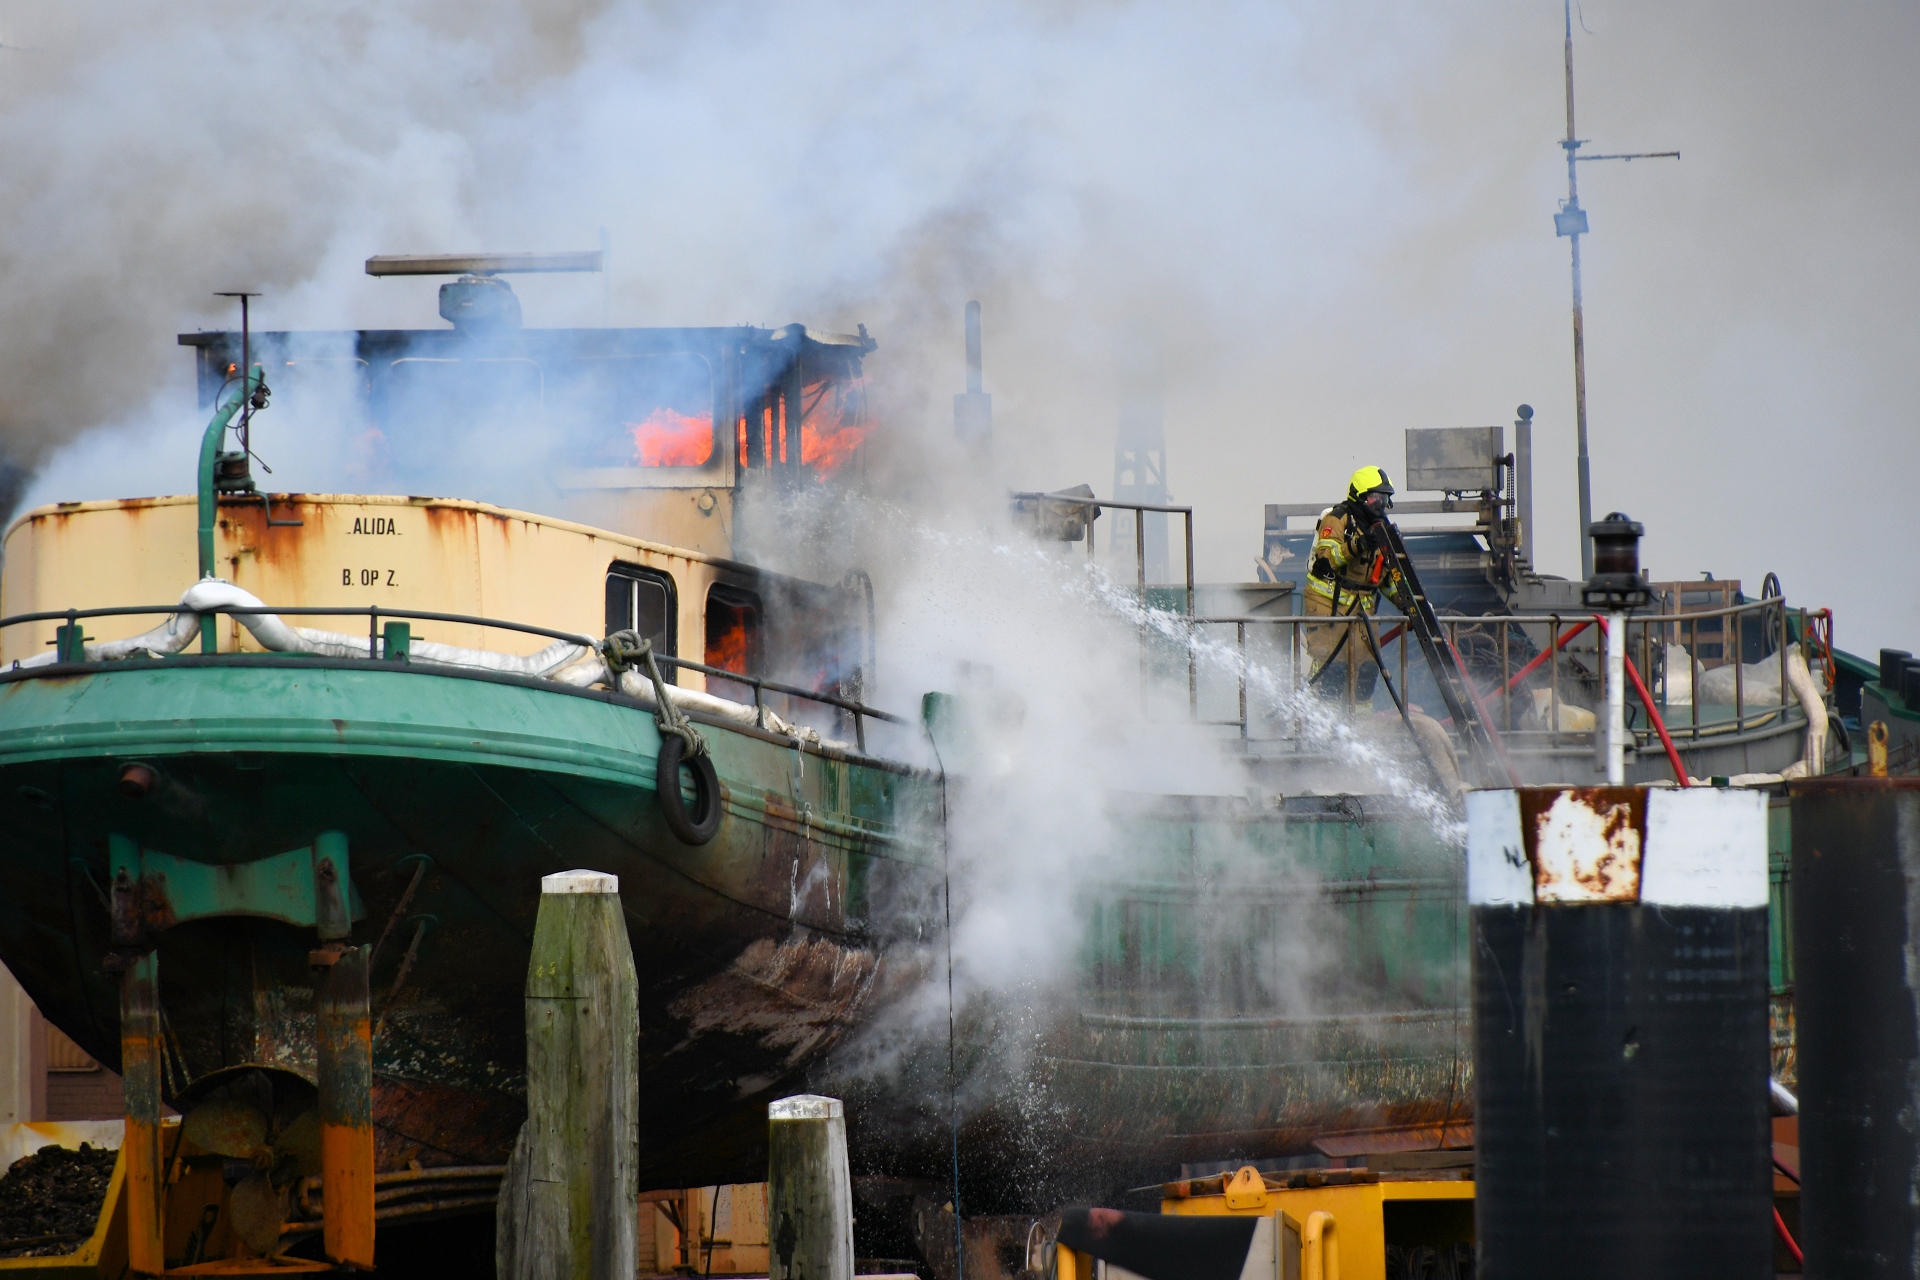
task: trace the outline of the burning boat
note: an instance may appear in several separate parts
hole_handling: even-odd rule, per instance
[[[870,595],[858,573],[828,585],[767,572],[730,557],[735,519],[856,461],[866,429],[861,366],[873,341],[788,328],[525,330],[503,273],[583,264],[500,257],[370,262],[370,272],[460,273],[441,293],[451,330],[186,334],[208,423],[195,495],[56,504],[26,513],[7,532],[0,609],[0,956],[54,1024],[127,1079],[131,1118],[179,1106],[192,1141],[219,1150],[223,1124],[260,1127],[227,1155],[256,1155],[277,1193],[309,1163],[300,1111],[331,1086],[317,1050],[336,971],[357,951],[371,1046],[370,1096],[362,1105],[378,1168],[499,1165],[524,1115],[522,993],[542,874],[584,866],[617,873],[641,982],[643,1178],[668,1186],[745,1177],[763,1144],[765,1104],[876,1006],[887,925],[869,905],[929,866],[928,781],[880,745],[895,720],[861,701],[872,645]],[[391,455],[445,447],[427,423],[453,423],[463,441],[515,434],[560,441],[550,471],[570,519],[453,498],[262,492],[250,473],[251,421],[270,391],[285,406],[349,415]]]

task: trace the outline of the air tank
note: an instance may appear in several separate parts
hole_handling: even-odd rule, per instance
[[[1916,1187],[1920,1187],[1920,1035],[1916,1031],[1920,976],[1915,957],[1920,901],[1920,778],[1832,778],[1790,783],[1802,1192],[1801,1241],[1809,1277],[1913,1277],[1920,1254]]]
[[[1541,787],[1472,793],[1468,801],[1476,1133],[1476,1230],[1481,1280],[1594,1277],[1770,1277],[1772,1273],[1768,1047],[1768,888],[1764,794],[1723,789]]]

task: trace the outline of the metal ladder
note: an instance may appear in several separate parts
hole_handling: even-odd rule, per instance
[[[1455,644],[1442,627],[1413,568],[1411,559],[1397,526],[1382,518],[1367,533],[1371,542],[1386,557],[1388,568],[1398,572],[1406,591],[1406,627],[1418,641],[1442,699],[1485,784],[1520,786],[1520,781],[1504,749],[1504,745],[1470,681],[1465,664]]]

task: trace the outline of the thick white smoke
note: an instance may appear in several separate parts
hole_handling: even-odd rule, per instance
[[[896,431],[938,433],[959,378],[955,316],[968,295],[984,299],[1006,477],[1036,486],[1105,480],[1126,334],[1149,333],[1162,363],[1175,491],[1199,504],[1202,576],[1245,577],[1265,502],[1322,500],[1357,461],[1398,462],[1402,427],[1507,421],[1520,399],[1539,407],[1542,565],[1574,570],[1566,258],[1547,218],[1563,185],[1559,7],[1202,3],[987,3],[962,11],[844,2],[805,6],[556,3],[263,5],[227,1],[193,7],[22,3],[0,23],[0,140],[4,142],[0,463],[39,472],[34,500],[182,488],[186,362],[171,334],[232,321],[214,288],[260,287],[263,326],[434,325],[432,282],[370,282],[357,264],[378,251],[591,246],[606,225],[616,246],[612,315],[618,323],[867,322],[885,346],[874,367]],[[1877,557],[1829,551],[1837,514],[1917,458],[1903,375],[1915,337],[1913,255],[1905,251],[1916,125],[1904,78],[1920,47],[1920,17],[1888,4],[1828,15],[1781,7],[1618,3],[1585,4],[1577,37],[1583,132],[1601,151],[1682,148],[1684,161],[1584,167],[1596,512],[1619,506],[1647,521],[1656,575],[1782,573],[1791,599],[1839,608],[1841,642],[1862,651],[1912,635],[1920,608]],[[599,322],[598,285],[553,280],[523,287],[532,323]],[[350,461],[325,441],[267,439],[294,488],[337,484]],[[1869,500],[1875,540],[1898,546],[1917,533],[1912,505]]]

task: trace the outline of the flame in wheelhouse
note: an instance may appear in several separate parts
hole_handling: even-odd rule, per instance
[[[807,384],[800,395],[799,463],[820,477],[836,474],[855,462],[871,428],[865,416],[866,379],[827,379]],[[739,456],[747,466],[789,466],[794,460],[791,420],[783,398],[775,395],[738,420],[736,427]]]
[[[748,619],[743,612],[728,610],[729,616],[722,625],[709,628],[705,659],[706,665],[741,674],[747,674],[750,643]]]
[[[850,381],[824,381],[805,388],[802,395],[801,436],[801,462],[823,476],[839,471],[850,463],[865,440],[869,427],[864,421],[865,378]]]
[[[635,454],[640,466],[704,466],[711,459],[714,446],[713,417],[684,415],[664,406],[654,409],[643,422],[623,424],[633,436]]]

